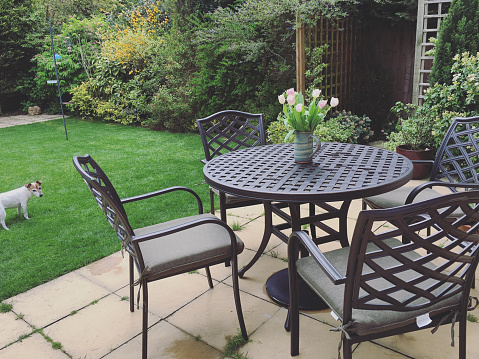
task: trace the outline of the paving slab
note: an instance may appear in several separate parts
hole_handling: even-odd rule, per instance
[[[6,301],[12,304],[14,313],[23,315],[24,320],[37,328],[43,328],[48,325],[69,315],[72,311],[79,310],[93,302],[111,293],[98,285],[88,280],[75,272],[71,272],[52,281],[39,286],[28,291],[20,294]]]
[[[55,115],[41,114],[39,115],[34,115],[32,116],[28,115],[6,116],[0,116],[0,128],[10,127],[20,125],[24,125],[52,120],[58,119],[62,118],[62,115]]]
[[[0,359],[25,359],[29,358],[40,359],[68,359],[70,357],[59,349],[54,349],[50,343],[39,333],[35,333],[35,334],[1,350],[0,351]]]
[[[21,337],[32,333],[33,331],[32,327],[26,323],[23,319],[19,318],[14,312],[10,312],[6,313],[0,313],[0,349],[5,347],[9,344],[14,342]]]

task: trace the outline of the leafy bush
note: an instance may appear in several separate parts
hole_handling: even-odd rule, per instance
[[[107,31],[102,34],[101,50],[96,59],[91,77],[87,84],[73,90],[72,107],[82,117],[96,117],[125,124],[141,123],[150,116],[152,110],[150,104],[159,86],[164,83],[167,71],[161,69],[167,62],[165,58],[164,34],[163,29],[167,27],[169,21],[167,15],[157,2],[149,0],[142,2],[138,5],[120,12],[116,17],[110,14],[108,21],[114,25],[112,31]],[[94,109],[87,108],[94,104]]]
[[[60,55],[61,59],[57,61],[57,65],[62,93],[64,100],[69,98],[71,89],[79,85],[90,77],[94,71],[93,66],[94,59],[100,54],[100,35],[108,32],[107,24],[101,17],[93,16],[87,19],[79,19],[73,16],[63,25],[60,33],[52,36],[56,54]],[[59,110],[58,92],[55,85],[47,84],[47,80],[52,80],[56,78],[50,35],[45,35],[41,44],[41,53],[37,54],[32,60],[35,64],[34,86],[31,90],[28,101],[24,103],[25,108],[31,104],[36,104],[51,110]]]
[[[466,52],[475,53],[479,51],[479,2],[476,0],[454,0],[451,4],[450,8],[444,20],[442,21],[437,40],[435,44],[434,56],[434,62],[428,79],[429,83],[449,84],[453,83],[453,76],[451,72],[454,62],[454,56]]]
[[[369,142],[374,134],[374,133],[371,129],[371,119],[365,115],[361,116],[356,115],[346,111],[343,111],[332,114],[332,117],[336,119],[343,128],[352,130],[351,134],[346,142],[358,143],[363,144]]]
[[[424,98],[423,106],[416,106],[411,104],[405,105],[399,102],[392,109],[401,119],[397,126],[396,130],[389,138],[390,144],[386,146],[390,148],[405,144],[414,147],[427,147],[438,148],[454,117],[466,117],[479,115],[479,53],[473,57],[468,52],[455,56],[451,71],[452,77],[452,84],[437,84],[427,89]]]
[[[395,151],[397,146],[404,145],[410,150],[419,150],[433,147],[434,139],[433,126],[433,122],[431,117],[421,111],[417,111],[417,106],[410,104],[406,105],[398,101],[395,106],[390,110],[399,118],[395,131],[388,136],[388,142],[385,143],[385,147],[391,151]]]
[[[191,89],[185,86],[176,89],[172,89],[162,85],[159,90],[155,95],[150,105],[151,117],[143,122],[143,125],[156,130],[163,130],[165,129],[174,132],[182,132],[195,130],[195,118],[192,113],[190,104],[188,100],[191,95]]]
[[[366,143],[373,134],[370,128],[371,120],[366,116],[360,117],[349,112],[343,111],[332,114],[328,121],[322,123],[315,129],[314,134],[323,142],[361,143]],[[277,121],[272,122],[267,129],[267,136],[268,142],[275,143],[281,143],[286,142],[290,143],[294,142],[294,135],[289,137],[285,142],[285,138],[289,132],[289,128],[285,126],[283,118],[279,116]]]
[[[24,96],[24,92],[19,89],[19,82],[23,81],[28,75],[28,71],[31,66],[30,59],[34,53],[27,37],[32,30],[32,24],[27,17],[28,13],[31,12],[31,1],[22,1],[0,0],[0,49],[1,47],[0,56],[0,114],[4,111],[10,111],[16,109],[20,102],[19,99]]]

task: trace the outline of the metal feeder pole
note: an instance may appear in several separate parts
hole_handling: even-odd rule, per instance
[[[58,88],[60,103],[63,120],[64,128],[65,130],[66,140],[68,140],[67,130],[66,125],[64,112],[63,108],[63,104],[60,85],[56,59],[56,54],[54,46],[52,30],[51,21],[50,23],[50,31],[51,43],[53,54],[54,63],[56,75],[57,84]]]

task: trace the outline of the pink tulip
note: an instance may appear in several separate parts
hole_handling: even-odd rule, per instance
[[[296,111],[298,112],[302,112],[303,106],[303,105],[304,104],[300,103],[296,105]]]
[[[278,96],[278,101],[281,103],[279,104],[284,104],[286,100],[283,94],[282,94]]]
[[[295,96],[293,95],[288,95],[287,100],[288,104],[292,106],[293,104],[294,106],[295,100]]]
[[[331,106],[331,107],[335,107],[338,106],[339,102],[339,99],[334,97],[332,97],[330,102]]]
[[[295,92],[294,88],[291,88],[286,91],[286,95],[289,96],[293,95],[294,97],[295,93]]]
[[[327,100],[323,100],[319,101],[318,105],[320,109],[324,108],[326,106],[327,102]]]

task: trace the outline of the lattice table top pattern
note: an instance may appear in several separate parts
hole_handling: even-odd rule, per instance
[[[322,143],[321,149],[314,156],[312,164],[299,164],[294,162],[294,148],[292,144],[285,144],[261,146],[235,151],[218,157],[208,162],[204,168],[205,181],[210,185],[228,193],[263,200],[292,202],[335,201],[354,199],[383,193],[400,187],[411,179],[413,165],[408,159],[394,152],[363,145],[336,143]]]

